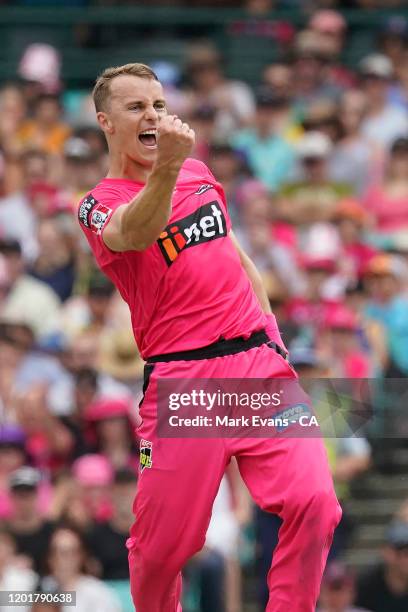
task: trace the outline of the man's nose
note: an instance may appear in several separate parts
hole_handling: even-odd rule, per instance
[[[157,120],[158,118],[158,113],[154,106],[147,106],[145,110],[145,118],[149,120]]]

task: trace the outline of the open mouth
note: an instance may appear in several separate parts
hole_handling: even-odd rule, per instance
[[[139,139],[142,143],[145,146],[149,148],[156,148],[157,144],[156,137],[157,133],[157,129],[149,129],[144,131],[139,134]]]

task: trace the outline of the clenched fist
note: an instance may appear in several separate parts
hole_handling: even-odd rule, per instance
[[[158,154],[156,162],[156,166],[169,166],[177,170],[179,170],[185,160],[191,153],[195,143],[195,134],[188,124],[182,122],[176,115],[164,115],[160,120],[157,133],[158,137],[157,148]]]

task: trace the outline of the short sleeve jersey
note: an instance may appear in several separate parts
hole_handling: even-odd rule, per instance
[[[79,203],[78,218],[99,266],[113,282],[130,308],[133,330],[138,347],[144,359],[155,355],[201,348],[223,338],[245,337],[265,326],[266,320],[232,241],[228,235],[231,225],[223,189],[203,163],[189,158],[181,168],[172,199],[172,210],[169,222],[154,244],[142,251],[113,252],[103,242],[103,232],[117,207],[132,201],[145,185],[131,180],[105,178]]]

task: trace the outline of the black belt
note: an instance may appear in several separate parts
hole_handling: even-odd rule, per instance
[[[165,354],[152,356],[147,358],[147,364],[161,362],[182,361],[210,359],[230,355],[249,350],[256,347],[266,344],[276,351],[280,355],[287,360],[288,356],[287,352],[281,347],[269,338],[265,330],[260,330],[252,333],[250,337],[246,339],[239,337],[228,340],[223,338],[207,346],[196,349]]]

